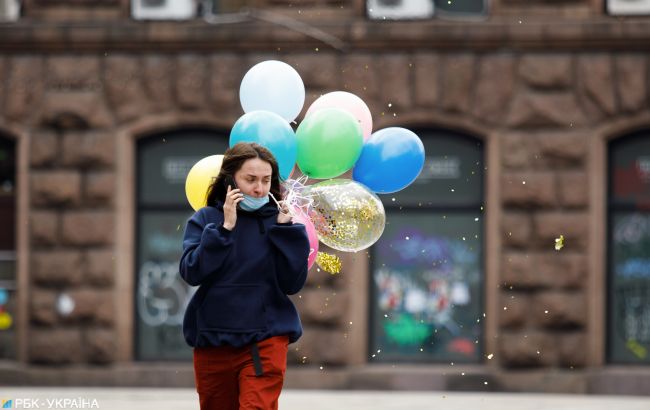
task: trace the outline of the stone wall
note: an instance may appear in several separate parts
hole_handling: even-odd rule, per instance
[[[492,137],[500,148],[486,172],[500,177],[497,200],[486,206],[499,208],[498,234],[485,240],[500,243],[500,247],[486,246],[486,259],[497,260],[499,289],[486,288],[486,305],[496,307],[496,351],[490,364],[500,370],[578,368],[587,366],[589,249],[593,239],[590,223],[590,185],[596,184],[589,172],[589,142],[598,126],[648,112],[648,56],[642,51],[593,46],[587,52],[562,43],[562,32],[550,40],[533,29],[519,34],[545,40],[549,48],[528,48],[515,37],[489,49],[465,44],[461,25],[447,26],[459,49],[435,48],[412,42],[422,26],[410,25],[402,47],[376,47],[373,38],[391,32],[359,22],[345,39],[352,47],[343,53],[325,47],[253,48],[245,37],[229,48],[221,39],[224,49],[197,50],[173,42],[193,33],[184,27],[157,26],[163,42],[171,44],[165,53],[151,49],[129,52],[129,45],[111,43],[111,50],[102,49],[102,39],[109,41],[109,27],[96,42],[84,47],[97,49],[74,54],[65,52],[65,42],[42,54],[25,49],[19,52],[0,40],[0,125],[17,124],[29,134],[29,319],[27,361],[38,364],[113,364],[116,360],[116,314],[120,302],[115,283],[116,218],[120,218],[115,203],[117,163],[116,132],[140,119],[166,115],[200,114],[232,123],[241,115],[237,91],[244,72],[257,62],[271,58],[287,61],[299,71],[307,87],[306,107],[324,92],[340,89],[355,93],[367,101],[378,129],[389,125],[432,126],[472,127],[483,138]],[[363,350],[349,348],[353,299],[349,284],[353,270],[336,275],[313,271],[305,289],[294,298],[305,326],[304,337],[289,350],[292,364],[344,366],[368,361]],[[308,4],[333,9],[347,6],[356,15],[362,15],[357,1],[314,0]],[[65,294],[76,304],[69,315],[58,313],[56,302]],[[502,0],[495,5],[497,11],[521,6],[523,2]],[[106,0],[104,8],[123,11],[127,2]],[[599,3],[586,0],[560,3],[598,8]],[[554,239],[563,234],[566,245],[561,252],[554,251]],[[290,7],[292,2],[267,0],[267,7]],[[605,27],[598,36],[617,35],[616,26]],[[87,10],[92,2],[75,1],[72,7]],[[554,8],[556,1],[535,1],[537,5]],[[591,26],[580,26],[573,31],[588,35]],[[499,30],[523,30],[516,22]],[[483,26],[472,26],[474,40]],[[45,2],[32,0],[33,10]]]

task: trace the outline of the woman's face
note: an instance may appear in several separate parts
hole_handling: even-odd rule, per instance
[[[242,193],[258,198],[261,198],[268,195],[271,186],[272,168],[269,163],[258,158],[252,158],[245,161],[239,170],[234,174],[235,182]]]

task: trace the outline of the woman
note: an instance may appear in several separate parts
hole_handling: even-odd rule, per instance
[[[197,211],[186,224],[179,273],[188,284],[199,287],[186,310],[183,327],[186,342],[194,348],[194,368],[201,409],[277,409],[285,372],[288,344],[296,341],[303,333],[297,310],[287,296],[298,292],[305,284],[310,247],[304,225],[293,224],[285,206],[280,212],[275,200],[269,201],[269,195],[281,199],[278,165],[271,152],[256,143],[239,143],[226,151],[219,175],[208,190],[207,206]]]

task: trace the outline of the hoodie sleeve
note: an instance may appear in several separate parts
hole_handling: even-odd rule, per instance
[[[179,270],[182,277],[190,286],[197,286],[204,282],[210,275],[219,269],[227,258],[233,244],[232,232],[224,228],[221,224],[209,223],[205,224],[202,213],[199,211],[194,214],[187,223],[185,230],[183,242],[183,252],[180,262]]]
[[[269,237],[276,250],[276,269],[278,282],[282,291],[286,294],[291,295],[297,293],[304,285],[306,280],[308,268],[308,259],[310,248],[308,237],[306,231],[305,226],[301,224],[296,224],[286,223],[286,224],[274,224],[269,231]]]

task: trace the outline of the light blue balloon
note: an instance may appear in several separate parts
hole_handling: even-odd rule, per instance
[[[232,129],[230,135],[229,146],[231,147],[240,142],[254,142],[259,144],[270,150],[276,159],[278,163],[280,175],[281,179],[288,179],[292,171],[296,161],[297,153],[297,141],[295,133],[287,121],[275,113],[266,111],[254,111],[243,115],[237,120]]]
[[[7,290],[3,288],[0,288],[0,306],[4,305],[7,303],[9,295],[8,294]]]
[[[411,131],[400,127],[392,127],[374,132],[364,144],[361,155],[353,170],[353,179],[363,184],[376,193],[385,194],[400,191],[412,183],[419,175],[424,165],[425,153],[423,144],[419,137]]]
[[[268,60],[255,65],[245,74],[240,86],[240,101],[245,113],[261,110],[275,112],[290,123],[299,115],[303,107],[305,98],[305,89],[303,81],[297,71],[289,65],[283,62],[274,60]]]

